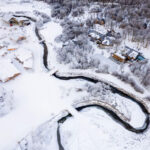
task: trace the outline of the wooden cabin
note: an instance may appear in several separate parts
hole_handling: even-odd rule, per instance
[[[125,51],[124,49],[123,55],[126,56],[127,59],[130,60],[136,60],[139,54],[139,52],[127,46],[125,46]]]
[[[116,60],[121,62],[125,62],[126,61],[126,57],[121,55],[120,53],[116,52],[117,53],[113,53],[112,57]]]
[[[10,25],[11,26],[17,25],[20,26],[25,26],[30,25],[30,21],[27,19],[23,17],[14,17],[13,15],[7,14],[3,16],[3,21]]]

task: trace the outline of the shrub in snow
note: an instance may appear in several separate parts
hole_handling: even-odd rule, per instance
[[[37,21],[35,24],[37,28],[41,28],[43,26],[43,22],[44,23],[42,18],[41,18],[38,20]]]
[[[91,96],[97,98],[99,97],[100,98],[103,100],[108,100],[109,102],[109,99],[106,99],[110,96],[111,92],[111,87],[108,85],[104,83],[98,82],[98,83],[91,85],[93,84],[87,84],[86,83],[85,88],[88,93],[90,93]]]
[[[72,20],[66,19],[65,18],[64,22],[61,23],[61,24],[63,28],[63,33],[60,37],[60,39],[63,43],[64,42],[67,40],[73,39],[78,36],[82,34],[86,34],[88,29],[85,27],[83,27],[83,24],[71,21]]]
[[[36,10],[34,12],[35,15],[40,16],[41,19],[42,17],[42,22],[45,23],[49,22],[50,21],[50,17],[46,14],[42,12],[40,12]]]
[[[138,85],[136,81],[132,78],[130,76],[128,73],[124,74],[116,72],[113,72],[112,75],[113,75],[122,81],[131,85],[135,90],[136,91],[140,93],[144,93],[144,89]]]
[[[148,2],[144,1],[139,1],[137,2],[133,1],[131,2],[127,1],[121,2],[123,1],[113,1],[115,4],[115,2],[120,4],[114,5],[109,5],[101,6],[101,4],[98,4],[102,7],[105,7],[105,10],[101,12],[99,12],[96,10],[95,9],[95,14],[98,16],[105,17],[106,23],[113,28],[114,26],[118,26],[124,29],[125,29],[126,33],[131,35],[134,38],[132,39],[137,38],[137,34],[138,36],[138,40],[136,39],[137,42],[143,42],[143,39],[145,39],[145,42],[148,42],[147,36],[149,32],[148,32],[150,28],[148,24],[149,20],[150,8],[149,10]],[[134,34],[133,33],[132,35],[133,31],[135,31]],[[137,4],[136,8],[135,5],[135,4]],[[105,2],[107,2],[106,0]],[[130,27],[130,31],[129,29]]]
[[[75,40],[70,40],[64,44],[62,48],[57,49],[58,59],[60,63],[69,64],[71,64],[72,68],[80,68],[85,69],[90,67],[91,58],[90,54],[94,53],[93,52],[92,46],[90,45],[86,35],[79,35],[79,36],[74,39]]]
[[[9,92],[5,89],[1,87],[0,88],[0,117],[1,117],[5,115],[10,112],[13,108],[13,104],[14,106],[13,101],[13,92]]]
[[[148,100],[149,102],[150,100],[150,94],[148,97],[147,95],[144,99]]]
[[[75,17],[79,16],[84,14],[84,8],[82,7],[78,7],[72,11],[72,16]]]
[[[102,11],[102,10],[100,6],[96,6],[92,8],[91,8],[90,12],[95,13],[103,12]]]
[[[88,99],[89,100],[98,100],[110,105],[114,108],[118,110],[128,118],[130,119],[131,117],[131,111],[133,110],[128,110],[131,108],[127,107],[131,104],[132,104],[131,100],[127,99],[124,97],[120,95],[115,92],[112,91],[115,91],[112,87],[104,83],[100,82],[99,82],[95,84],[93,84],[89,83],[85,84],[84,90],[87,91],[88,94],[87,97],[83,98],[86,100]]]
[[[71,6],[68,4],[67,6],[63,5],[62,5],[59,3],[55,3],[52,8],[51,16],[59,19],[62,19],[69,15],[69,14],[71,11]]]
[[[73,9],[73,16],[76,16],[84,13],[84,10],[82,10],[83,8],[81,7],[86,6],[89,4],[89,0],[83,0],[85,1],[81,0],[77,1],[78,0],[43,0],[46,2],[51,4],[52,6],[52,11],[51,16],[59,19],[63,19],[68,16],[71,12]],[[74,9],[78,8],[77,9],[77,10]]]
[[[17,148],[16,146],[15,150],[56,150],[58,148],[57,133],[57,129],[58,123],[57,125],[57,120],[49,120],[49,121],[45,123],[39,127],[35,130],[31,132],[25,137],[20,141],[18,143]]]
[[[89,68],[94,67],[98,68],[99,64],[97,61],[92,58],[93,51],[94,51],[89,40],[88,35],[88,28],[83,25],[82,23],[77,23],[79,22],[72,21],[66,18],[61,24],[63,27],[63,34],[59,36],[55,39],[58,42],[63,42],[63,44],[62,48],[57,49],[57,57],[60,63],[69,64],[71,64],[71,67],[74,68],[86,69]]]
[[[86,20],[86,26],[92,28],[93,26],[93,20],[90,18]]]
[[[137,77],[138,77],[139,81],[140,79],[141,84],[142,84],[146,87],[150,87],[150,64],[149,60],[143,60],[145,61],[135,62],[130,65],[130,69],[133,74]]]
[[[99,63],[98,68],[96,71],[98,73],[106,73],[106,74],[110,73],[109,70],[109,65],[105,64],[104,65]]]

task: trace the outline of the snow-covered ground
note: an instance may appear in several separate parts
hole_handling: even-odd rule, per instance
[[[61,101],[61,89],[59,83],[55,78],[51,77],[45,70],[42,63],[43,48],[40,44],[34,32],[34,23],[30,26],[19,29],[19,27],[10,27],[6,24],[0,19],[2,27],[1,31],[5,37],[9,33],[7,37],[3,39],[3,42],[6,41],[12,45],[12,43],[19,47],[18,49],[10,52],[9,53],[5,47],[7,54],[6,56],[2,56],[5,61],[6,58],[10,58],[21,73],[20,77],[17,77],[13,80],[6,83],[0,85],[4,87],[8,90],[13,90],[14,96],[14,100],[15,106],[10,113],[0,118],[0,150],[8,150],[12,149],[15,144],[28,133],[39,126],[42,123],[46,121],[50,118],[52,114],[57,114],[60,110],[64,109],[63,104]],[[0,8],[3,13],[6,9],[12,11],[18,11],[22,10],[31,12],[35,9],[39,10],[40,9],[42,13],[46,8],[43,3],[26,4],[25,3],[26,7],[18,3],[12,4],[7,4],[3,3]],[[18,37],[24,35],[26,36],[27,40],[19,44],[14,41],[9,40],[10,36],[14,39],[14,34],[15,30],[18,35]],[[28,71],[23,69],[22,63],[32,58],[33,62],[33,68]],[[9,73],[10,73],[11,69],[8,65]],[[19,62],[15,61],[16,57]],[[31,53],[33,53],[33,59]],[[6,32],[5,28],[8,30]]]
[[[8,106],[9,111],[0,118],[0,150],[12,150],[22,138],[36,130],[42,133],[46,136],[53,136],[57,127],[56,121],[53,127],[54,131],[50,135],[46,127],[39,130],[39,126],[63,110],[67,110],[74,115],[74,118],[67,121],[65,123],[61,128],[61,136],[65,137],[62,142],[66,150],[87,149],[93,150],[102,148],[119,149],[127,149],[148,150],[148,140],[150,136],[148,132],[139,137],[135,134],[129,132],[109,117],[103,111],[91,110],[88,112],[90,117],[83,117],[79,115],[80,113],[76,112],[72,106],[74,102],[81,101],[81,99],[88,96],[87,91],[84,90],[85,88],[86,81],[78,80],[63,81],[55,78],[43,67],[43,48],[36,36],[34,31],[35,29],[35,23],[31,23],[29,26],[20,28],[21,27],[15,26],[11,27],[3,22],[1,16],[0,21],[1,29],[0,44],[4,45],[4,48],[0,49],[0,61],[3,60],[10,59],[12,63],[20,72],[21,75],[5,83],[0,82],[0,87],[3,87],[9,91],[13,91],[13,106],[10,110]],[[52,21],[45,24],[40,29],[40,33],[48,46],[49,54],[49,66],[50,70],[54,67],[64,72],[65,68],[61,68],[61,65],[56,63],[56,59],[55,46],[61,46],[53,40],[62,32],[62,27],[57,23]],[[35,10],[50,15],[51,11],[49,5],[41,2],[35,2],[22,4],[19,0],[8,4],[4,1],[0,1],[0,8],[1,14],[9,12],[13,12],[22,11],[29,15],[35,17],[38,21],[40,17],[35,15]],[[120,96],[116,97],[116,102],[118,105],[118,110],[128,118],[130,118],[130,124],[138,128],[145,121],[145,116],[137,104],[129,100],[123,99],[119,101]],[[50,148],[55,150],[59,147],[55,146],[57,141],[55,136],[51,147],[44,147],[43,150]],[[21,36],[25,36],[27,39],[18,43],[17,40]],[[97,121],[90,121],[87,119],[93,116],[97,116]],[[40,145],[35,145],[31,148],[39,149]],[[25,65],[30,66],[29,70],[24,69]],[[87,132],[83,131],[85,124]],[[104,144],[100,148],[99,142]],[[35,138],[39,139],[38,135],[35,134]],[[94,135],[99,131],[98,137]],[[43,142],[47,142],[45,136]],[[13,48],[14,50],[11,51],[7,50]],[[128,149],[128,144],[132,147]],[[31,62],[27,62],[30,58]],[[89,132],[91,135],[90,139],[89,137]],[[71,142],[76,139],[74,143]],[[94,143],[95,147],[91,145]],[[132,89],[127,86],[126,88]],[[135,112],[132,112],[134,108]],[[79,136],[79,139],[75,136]],[[91,136],[93,140],[91,142]],[[79,147],[82,145],[83,143],[83,147]],[[76,134],[78,131],[79,135]],[[31,65],[33,61],[33,66]],[[90,129],[88,133],[88,128]]]
[[[2,150],[11,149],[15,143],[16,143],[22,138],[29,132],[30,132],[35,128],[36,128],[42,123],[51,118],[51,115],[57,113],[64,108],[61,103],[61,96],[59,86],[57,83],[58,81],[51,77],[47,74],[43,73],[27,73],[29,74],[25,74],[14,81],[12,81],[4,86],[8,89],[13,89],[14,93],[15,104],[15,108],[8,114],[0,119],[0,149]]]
[[[115,122],[104,112],[103,111],[96,108],[87,108],[82,111],[82,115],[76,118],[71,118],[66,121],[61,127],[61,133],[62,145],[63,143],[65,149],[67,150],[71,149],[72,150],[80,149],[81,150],[91,150],[102,149],[113,150],[111,149],[119,150],[123,150],[127,149],[131,150],[134,149],[139,150],[143,149],[148,150],[149,148],[149,144],[148,139],[142,142],[140,139],[144,139],[144,134],[143,136],[134,134],[126,130],[121,126]]]
[[[49,68],[51,69],[55,67],[56,69],[58,65],[59,67],[59,63],[57,63],[57,57],[55,49],[56,49],[56,44],[57,46],[58,47],[62,45],[57,43],[56,43],[55,38],[61,34],[62,32],[62,28],[59,23],[52,22],[48,22],[48,23],[44,25],[42,29],[40,29],[40,33],[46,42],[46,43],[48,47],[48,58]]]
[[[61,143],[66,150],[72,149],[75,150],[79,149],[83,150],[85,149],[89,150],[104,149],[113,150],[111,149],[123,150],[127,149],[132,150],[132,149],[143,150],[148,150],[149,148],[149,139],[150,137],[149,132],[147,132],[143,134],[136,134],[131,132],[127,130],[122,126],[116,122],[106,113],[102,110],[96,107],[92,107],[90,108],[86,108],[82,110],[82,113],[75,112],[71,110],[70,112],[73,114],[73,117],[67,119],[63,124],[61,123],[59,124],[60,128],[59,130],[60,130]],[[59,149],[58,146],[58,140],[57,142],[58,136],[57,131],[58,125],[57,121],[66,114],[63,112],[59,115],[58,115],[49,121],[42,125],[37,129],[32,132],[22,139],[17,147],[17,150],[26,149],[30,150],[39,148],[41,150],[55,149],[55,150]]]

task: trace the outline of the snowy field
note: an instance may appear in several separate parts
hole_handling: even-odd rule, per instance
[[[149,145],[150,135],[149,128],[143,133],[137,134],[127,130],[114,119],[113,119],[105,112],[97,107],[85,108],[81,112],[77,111],[73,108],[74,104],[88,100],[92,101],[95,99],[104,103],[104,106],[108,104],[110,109],[118,111],[121,115],[125,117],[127,122],[128,123],[135,128],[140,128],[144,123],[146,118],[145,114],[137,104],[129,99],[111,92],[109,88],[105,92],[105,85],[101,84],[94,84],[84,80],[78,79],[65,81],[55,78],[52,74],[53,70],[63,72],[68,71],[68,66],[61,65],[57,62],[55,48],[60,47],[62,43],[58,44],[54,39],[63,32],[62,28],[57,19],[57,22],[51,18],[42,26],[39,21],[44,21],[41,16],[45,15],[46,17],[51,15],[51,7],[43,2],[29,1],[27,3],[23,3],[19,0],[10,0],[4,1],[0,0],[0,84],[0,150],[25,150],[24,146],[20,147],[19,142],[23,145],[22,140],[28,143],[26,150],[46,150],[51,149],[55,150],[59,149],[57,141],[57,134],[58,120],[55,116],[66,110],[74,116],[67,119],[60,127],[60,135],[62,144],[65,150],[96,150],[100,149],[115,150],[149,150]],[[20,12],[19,14],[29,16],[37,20],[37,23],[31,21],[31,25],[22,27],[18,26],[11,26],[3,21],[3,16],[9,12],[16,14]],[[50,70],[46,70],[43,64],[43,46],[36,36],[35,31],[37,25],[40,33],[40,34],[48,47],[48,65]],[[100,74],[96,76],[110,82],[115,82],[123,88],[127,89],[138,97],[142,97],[142,95],[136,92],[129,86],[124,83],[106,75]],[[87,73],[94,76],[95,75],[92,70],[82,71],[80,73]],[[112,68],[117,70],[117,65],[113,63]],[[103,59],[107,63],[111,63],[111,59],[107,62],[104,57]],[[94,91],[94,88],[99,88],[99,91]],[[74,74],[79,73],[75,71],[74,70]]]

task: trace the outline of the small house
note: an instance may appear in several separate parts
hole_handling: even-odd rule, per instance
[[[129,51],[131,52],[127,54],[128,61],[129,60],[135,60],[137,58],[138,54],[138,52],[134,51]]]
[[[112,57],[116,60],[121,62],[125,62],[126,61],[126,57],[121,54],[118,52],[114,53],[113,53]]]
[[[89,35],[90,38],[94,40],[99,40],[100,38],[100,37],[97,33],[93,32],[90,32]]]
[[[127,46],[125,46],[124,56],[126,56],[128,60],[136,60],[137,56],[138,58],[139,52]]]
[[[105,37],[103,41],[102,40],[102,45],[105,46],[113,46],[113,42],[112,41],[109,37]]]
[[[109,37],[104,34],[101,33],[94,30],[90,30],[89,33],[90,34],[88,34],[92,41],[96,41],[96,42],[100,47],[102,46],[106,47],[104,46],[113,46],[113,40],[114,38],[113,37]]]
[[[23,17],[18,17],[17,19],[19,27],[20,26],[26,26],[30,25],[30,21],[27,19]]]
[[[94,30],[90,30],[88,34],[90,38],[91,37],[94,41],[95,40],[103,41],[105,37],[106,36]]]
[[[30,25],[30,21],[29,20],[24,18],[25,17],[16,17],[10,14],[7,14],[3,16],[3,21],[11,26],[15,25],[24,26]]]

